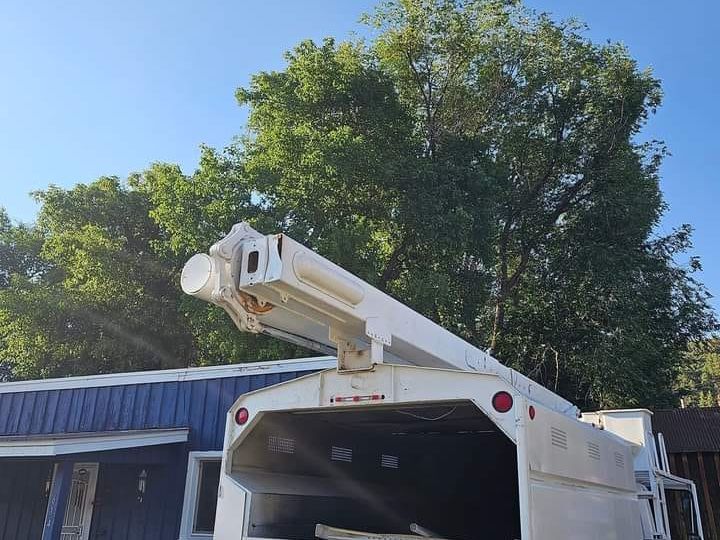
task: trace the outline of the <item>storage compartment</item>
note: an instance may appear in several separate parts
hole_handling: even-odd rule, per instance
[[[515,445],[472,403],[463,401],[404,406],[341,407],[328,411],[266,413],[234,453],[232,459],[232,477],[251,492],[248,529],[248,537],[306,540],[315,538],[315,526],[319,523],[341,528],[383,533],[410,534],[410,523],[415,523],[445,538],[460,540],[511,540],[520,538]]]

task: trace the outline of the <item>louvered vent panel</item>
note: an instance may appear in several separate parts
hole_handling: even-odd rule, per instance
[[[551,442],[553,446],[560,448],[566,451],[568,447],[567,440],[567,433],[560,429],[555,427],[551,427]]]
[[[288,438],[272,435],[268,437],[268,450],[272,452],[291,454],[295,453],[295,440],[291,438]]]
[[[616,466],[620,468],[624,468],[625,466],[625,459],[623,454],[619,452],[615,452],[614,455],[615,462]]]
[[[592,442],[588,442],[587,445],[587,450],[588,456],[592,459],[596,460],[600,460],[600,448],[598,444]]]
[[[382,468],[386,468],[399,469],[399,460],[398,456],[382,454],[380,462]]]
[[[331,451],[331,460],[335,461],[348,462],[352,462],[352,449],[340,447],[332,446]]]

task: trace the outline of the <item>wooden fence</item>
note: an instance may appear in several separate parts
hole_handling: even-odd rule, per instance
[[[720,452],[684,452],[682,453],[672,453],[668,455],[671,472],[675,475],[691,479],[695,482],[697,491],[705,540],[720,540]],[[679,498],[669,499],[669,510],[673,515],[681,511]],[[678,531],[680,539],[684,537],[684,531]],[[679,520],[673,520],[676,524]]]

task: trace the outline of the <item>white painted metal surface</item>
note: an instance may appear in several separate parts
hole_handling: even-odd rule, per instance
[[[581,420],[595,425],[632,443],[634,447],[633,454],[633,471],[640,501],[648,509],[640,508],[643,518],[643,538],[650,540],[667,540],[671,539],[670,518],[667,498],[669,491],[680,491],[689,493],[692,498],[694,519],[699,539],[703,538],[702,526],[694,483],[689,480],[672,475],[669,470],[667,455],[662,434],[658,434],[657,442],[652,430],[652,413],[645,409],[627,409],[623,410],[608,410],[582,414]]]
[[[452,370],[393,365],[377,365],[373,370],[344,375],[336,370],[329,370],[242,395],[228,413],[215,532],[216,540],[244,538],[253,538],[250,515],[252,506],[255,502],[255,493],[268,490],[287,493],[314,493],[318,496],[325,488],[321,477],[306,483],[300,477],[292,478],[281,475],[238,470],[234,461],[234,453],[268,413],[275,411],[304,411],[351,410],[368,406],[367,396],[383,396],[373,403],[382,406],[468,400],[475,404],[479,410],[486,414],[509,440],[515,442],[516,420],[513,412],[502,414],[495,411],[491,406],[492,395],[501,390],[511,391],[517,400],[521,397],[516,390],[496,375],[474,373]],[[233,420],[236,412],[241,406],[250,410],[250,421],[239,427]],[[358,396],[358,400],[342,400],[337,398]]]
[[[270,335],[324,352],[337,353],[339,367],[346,370],[367,369],[371,364],[384,361],[428,367],[449,368],[496,374],[526,396],[568,416],[575,417],[579,412],[574,405],[519,373],[503,365],[484,351],[470,344],[314,252],[284,235],[262,235],[245,223],[240,223],[224,238],[211,247],[209,254],[197,254],[188,261],[182,273],[181,284],[185,292],[223,307],[241,330]]]
[[[323,524],[317,524],[315,533],[316,537],[322,540],[418,540],[425,537],[429,540],[447,540],[431,533],[426,533],[423,528],[417,528],[417,524],[411,524],[416,526],[415,530],[410,529],[413,534],[382,534],[331,527]]]
[[[246,394],[233,405],[228,416],[215,538],[219,540],[238,538],[238,530],[243,532],[242,538],[253,538],[249,517],[255,491],[268,482],[270,477],[240,472],[233,463],[235,452],[270,411],[303,411],[348,410],[394,404],[433,403],[467,399],[473,403],[516,445],[518,469],[520,520],[523,540],[597,540],[642,540],[640,514],[632,466],[633,445],[612,434],[566,416],[525,398],[498,375],[405,366],[379,365],[373,370],[346,375],[330,370]],[[510,413],[497,413],[492,406],[492,395],[503,390],[511,392],[516,400]],[[385,396],[376,402],[337,401],[337,396]],[[240,407],[250,411],[250,422],[239,427],[232,418]],[[287,477],[278,477],[276,485],[287,489],[296,484]],[[312,485],[321,486],[319,478]],[[303,486],[297,493],[310,489]]]
[[[420,403],[467,399],[475,403],[478,408],[491,419],[510,440],[515,441],[516,421],[513,415],[496,413],[491,404],[492,395],[501,390],[509,390],[519,397],[515,389],[495,375],[464,372],[437,368],[423,368],[388,364],[375,366],[374,370],[348,375],[341,374],[334,370],[327,370],[270,387],[246,393],[235,402],[229,411],[225,440],[225,450],[237,447],[252,425],[260,419],[259,413],[275,410],[313,410],[321,408],[353,408],[359,405],[367,405],[368,401],[338,400],[337,397],[372,396],[385,396],[375,404],[402,403]],[[246,407],[252,415],[249,423],[240,427],[232,420],[239,407]]]
[[[328,356],[271,361],[251,362],[236,364],[134,372],[69,377],[38,380],[7,382],[0,382],[0,394],[21,392],[59,390],[77,388],[89,388],[169,382],[179,382],[234,377],[258,374],[269,374],[326,369],[336,365],[336,358]]]
[[[179,428],[177,429],[156,429],[124,431],[62,434],[37,436],[9,436],[0,438],[0,457],[43,457],[129,448],[187,442],[189,428]]]
[[[633,468],[632,453],[633,449],[630,443],[592,426],[536,407],[537,411],[534,421],[526,421],[527,451],[529,463],[529,494],[532,511],[531,527],[533,539],[571,538],[597,538],[621,540],[642,538],[639,512]]]

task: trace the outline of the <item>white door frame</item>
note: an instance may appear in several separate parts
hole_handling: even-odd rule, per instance
[[[81,469],[86,469],[88,473],[88,480],[87,489],[84,496],[83,509],[83,514],[81,518],[81,530],[78,540],[89,540],[90,529],[91,527],[94,504],[99,468],[99,463],[87,463],[83,462],[73,464],[73,476]],[[63,522],[68,509],[67,505],[71,504],[71,500],[69,496],[63,517]]]

